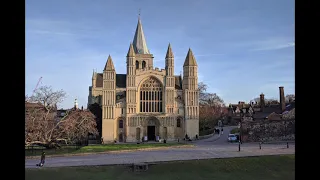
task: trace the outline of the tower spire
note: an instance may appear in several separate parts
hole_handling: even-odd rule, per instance
[[[173,58],[174,56],[171,48],[171,44],[169,43],[166,55],[166,58]]]
[[[191,48],[189,48],[188,53],[187,55],[183,66],[197,66],[197,63],[192,51]]]
[[[133,41],[133,46],[136,54],[150,54],[150,53],[147,47],[146,40],[144,34],[140,17],[140,12],[139,10],[139,15],[137,27],[135,33],[135,35]]]

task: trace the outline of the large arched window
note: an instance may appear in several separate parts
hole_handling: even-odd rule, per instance
[[[139,69],[139,61],[136,61],[136,69]]]
[[[148,79],[144,81],[140,88],[140,112],[162,112],[162,87],[161,82],[159,82],[156,78],[152,77],[149,77]]]
[[[142,61],[142,68],[143,70],[146,66],[146,62],[144,61]]]

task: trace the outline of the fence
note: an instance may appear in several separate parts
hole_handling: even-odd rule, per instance
[[[44,152],[48,155],[57,154],[63,154],[72,153],[77,151],[81,151],[81,148],[88,145],[88,140],[86,140],[75,144],[67,144],[69,145],[64,144],[60,145],[60,148],[47,149],[44,147],[36,145],[30,146],[25,146],[25,156],[38,156],[42,154],[42,152]]]

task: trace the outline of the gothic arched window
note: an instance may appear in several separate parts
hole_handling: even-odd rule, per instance
[[[140,88],[140,112],[162,112],[162,86],[160,81],[153,77],[149,77],[148,79],[143,82]]]
[[[123,128],[123,120],[119,120],[119,128]]]
[[[143,70],[146,66],[146,62],[144,61],[142,61],[142,68]]]
[[[181,127],[181,119],[179,117],[177,120],[177,127]]]
[[[136,69],[139,69],[139,61],[136,61]]]

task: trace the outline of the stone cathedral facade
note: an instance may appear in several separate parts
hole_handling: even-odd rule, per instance
[[[199,133],[199,102],[198,79],[198,68],[196,60],[191,49],[187,53],[183,68],[183,75],[174,75],[174,55],[170,43],[165,57],[165,69],[160,69],[153,66],[153,56],[148,49],[141,22],[139,17],[133,43],[130,44],[126,59],[127,74],[117,74],[112,58],[109,54],[108,58],[102,73],[93,72],[92,85],[89,89],[88,105],[96,103],[100,105],[102,110],[102,137],[104,142],[110,142],[115,140],[119,142],[134,142],[139,141],[146,136],[149,141],[155,140],[158,135],[161,139],[174,140],[184,138],[186,134],[191,138],[195,138]]]

